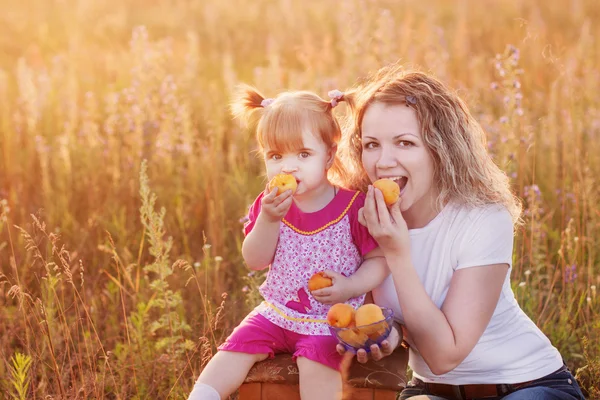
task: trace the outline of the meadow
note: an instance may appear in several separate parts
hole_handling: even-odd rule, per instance
[[[227,108],[237,83],[253,83],[269,97],[284,89],[310,89],[325,96],[330,89],[344,90],[385,64],[395,61],[433,73],[460,93],[486,130],[490,152],[511,178],[514,190],[524,201],[524,223],[516,232],[512,284],[519,303],[559,350],[591,398],[600,398],[600,141],[600,9],[596,0],[417,1],[393,0],[168,0],[0,0],[0,339],[0,399],[183,399],[216,347],[259,299],[256,290],[264,274],[250,274],[241,257],[242,222],[248,206],[266,183],[252,133],[239,126]],[[335,109],[343,118],[345,108]]]

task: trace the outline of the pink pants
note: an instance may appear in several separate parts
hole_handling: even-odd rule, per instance
[[[307,335],[299,334],[277,326],[258,313],[252,312],[236,327],[232,333],[218,349],[224,351],[241,352],[249,354],[268,354],[271,359],[278,353],[292,353],[294,361],[299,357],[304,357],[339,371],[342,357],[336,350],[337,339],[330,335]]]

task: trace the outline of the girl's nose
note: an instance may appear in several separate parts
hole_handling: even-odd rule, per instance
[[[282,171],[284,173],[289,173],[296,172],[298,168],[294,165],[292,164],[287,164],[283,166]]]

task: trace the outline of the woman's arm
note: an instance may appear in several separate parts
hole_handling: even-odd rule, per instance
[[[425,290],[410,260],[403,256],[391,257],[388,260],[406,326],[413,343],[433,373],[439,375],[449,372],[461,363],[473,349],[490,321],[497,304],[508,269],[508,265],[500,264],[468,268],[456,271],[451,281],[449,290],[441,309],[434,304]]]
[[[452,276],[447,294],[441,308],[437,307],[426,291],[412,263],[409,231],[400,210],[400,200],[388,211],[380,191],[369,188],[363,213],[365,222],[372,236],[376,238],[386,256],[406,326],[413,343],[433,373],[439,375],[451,371],[465,359],[479,340],[490,321],[497,304],[508,269],[508,262],[492,262],[487,265],[481,260],[509,260],[512,252],[513,228],[509,213],[492,214],[491,220],[478,220],[478,230],[469,230],[460,244],[459,262]]]

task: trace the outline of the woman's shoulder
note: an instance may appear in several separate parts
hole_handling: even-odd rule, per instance
[[[450,203],[443,209],[443,214],[447,216],[446,220],[451,221],[453,225],[458,225],[464,227],[480,227],[487,226],[492,229],[495,226],[513,226],[513,222],[512,217],[508,209],[502,204],[493,203],[491,204],[475,205]]]

